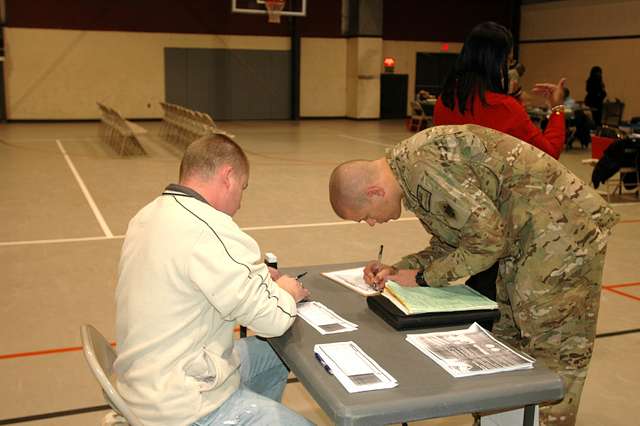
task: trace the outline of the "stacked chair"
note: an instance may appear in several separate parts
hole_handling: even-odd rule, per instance
[[[185,147],[193,141],[204,136],[214,134],[223,134],[229,137],[233,138],[234,136],[218,128],[209,114],[192,110],[179,105],[162,102],[160,104],[164,113],[162,126],[160,132],[160,136],[171,143]]]
[[[117,152],[119,156],[141,155],[145,155],[146,153],[139,140],[140,135],[146,133],[146,130],[139,126],[126,120],[116,110],[98,102],[97,104],[101,112],[101,124],[100,134],[101,138]]]
[[[407,123],[407,127],[409,131],[413,131],[417,132],[422,130],[433,125],[432,117],[427,115],[424,110],[421,104],[415,100],[410,102],[411,110],[411,115]]]

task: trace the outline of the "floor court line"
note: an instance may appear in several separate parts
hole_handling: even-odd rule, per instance
[[[76,346],[74,347],[70,347],[54,348],[42,350],[24,352],[5,354],[0,354],[0,361],[10,359],[34,357],[35,356],[44,356],[70,352],[77,352],[82,351],[82,346]],[[622,330],[597,334],[596,338],[610,337],[640,332],[640,329],[628,329],[626,330]],[[116,347],[116,342],[114,341],[110,342],[111,347]],[[236,326],[234,333],[239,333],[240,328]]]
[[[110,229],[87,188],[69,156],[66,152],[60,140],[57,138],[56,143],[67,163],[78,184],[97,220],[106,237],[114,237]]]
[[[0,247],[5,246],[33,245],[40,244],[70,243],[77,242],[94,241],[118,239],[123,239],[125,235],[113,235],[109,236],[84,237],[76,238],[45,239],[41,240],[28,240],[18,241],[0,242]],[[339,221],[335,222],[325,222],[301,224],[281,225],[256,226],[250,227],[240,227],[244,231],[258,231],[269,230],[290,229],[333,226],[352,225],[357,225],[357,222],[347,221]],[[418,219],[414,217],[403,217],[389,223],[415,221]]]
[[[268,230],[287,229],[305,228],[312,227],[340,226],[345,225],[353,225],[358,224],[358,222],[348,221],[337,221],[335,222],[327,222],[315,223],[303,224],[281,225],[260,226],[250,227],[240,227],[244,231]],[[414,221],[419,220],[415,217],[402,217],[390,222],[391,223],[397,222]]]
[[[343,134],[338,134],[337,136],[348,139],[354,140],[356,141],[379,146],[390,147],[394,145],[390,144],[387,144],[370,140],[351,136]]]
[[[607,287],[603,287],[603,289],[614,293],[624,297],[629,298],[633,300],[640,301],[640,297],[633,295],[617,289],[615,288]]]
[[[125,237],[120,235],[114,236],[113,235],[110,237],[106,236],[88,237],[71,238],[55,239],[33,240],[18,241],[0,242],[0,247],[5,246],[33,245],[44,244],[69,243],[77,242],[94,241],[108,240],[115,239],[121,239]]]
[[[100,411],[106,411],[112,408],[108,405],[98,405],[100,406],[86,407],[75,409],[53,412],[13,418],[4,419],[0,420],[0,425],[7,425],[30,422],[60,417],[64,417],[88,413]]]
[[[608,289],[617,288],[621,288],[635,286],[639,286],[640,284],[640,282],[629,282],[631,283],[612,284],[605,285],[602,287]]]
[[[74,238],[47,239],[37,240],[30,240],[16,241],[0,242],[0,247],[7,246],[33,245],[42,244],[71,243],[78,242],[95,241],[117,239],[123,239],[125,235],[113,235],[109,236],[84,237]],[[335,222],[325,222],[301,224],[281,225],[254,226],[250,227],[241,227],[242,230],[247,231],[278,230],[281,229],[291,229],[333,226],[354,225],[358,223],[350,221],[337,221]],[[412,221],[418,220],[415,217],[402,217],[389,223]],[[619,222],[619,224],[627,224],[640,223],[640,219],[624,220]]]

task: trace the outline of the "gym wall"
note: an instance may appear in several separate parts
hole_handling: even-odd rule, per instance
[[[291,50],[292,25],[286,17],[280,25],[268,24],[265,15],[240,15],[230,13],[230,0],[186,0],[178,2],[159,2],[152,0],[129,2],[66,0],[40,0],[37,7],[22,0],[6,0],[7,20],[5,30],[6,61],[4,65],[7,113],[8,119],[96,119],[100,115],[95,103],[99,101],[116,108],[127,118],[160,118],[162,113],[157,102],[167,100],[165,52],[169,49],[199,49],[226,50],[241,63],[251,56],[240,51],[265,51],[278,55]],[[343,0],[308,0],[307,17],[297,19],[295,31],[301,36],[299,93],[300,117],[348,117],[360,90],[379,90],[379,78],[356,84],[351,81],[364,71],[369,75],[378,75],[383,71],[381,57],[392,56],[397,60],[396,72],[409,74],[408,93],[413,93],[416,52],[438,52],[443,42],[448,43],[451,52],[458,51],[465,36],[472,26],[484,20],[495,20],[515,29],[513,1],[437,0],[384,0],[383,5],[383,35],[369,41],[362,37],[356,43],[341,33]],[[349,55],[365,48],[376,58],[355,73],[349,70]],[[376,118],[378,105],[373,105],[374,97],[351,111],[353,115]],[[284,98],[290,94],[275,85],[266,92]],[[262,62],[248,64],[248,69],[258,73]],[[227,96],[248,96],[244,91],[239,95],[231,93]],[[260,95],[254,102],[264,102]]]
[[[640,0],[567,0],[554,2],[526,5],[522,6],[520,58],[526,68],[526,72],[522,80],[525,90],[530,90],[536,82],[556,82],[562,77],[566,77],[571,96],[577,101],[583,101],[586,94],[585,86],[591,67],[596,65],[602,67],[605,86],[609,99],[618,98],[625,102],[624,120],[640,114],[640,87],[637,83],[637,70],[640,66],[640,28],[638,21],[640,14]]]

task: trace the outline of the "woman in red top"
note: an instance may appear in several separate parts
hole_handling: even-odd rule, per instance
[[[434,108],[434,125],[476,124],[509,134],[531,144],[557,159],[564,146],[565,130],[563,78],[558,85],[537,83],[533,91],[544,96],[551,105],[555,105],[545,132],[541,132],[531,121],[522,104],[509,94],[508,60],[513,45],[511,33],[503,26],[493,22],[486,22],[476,26],[467,37],[453,70],[446,79],[442,93]],[[495,283],[498,272],[498,262],[491,267],[469,278],[466,284],[493,300],[497,300]]]
[[[565,135],[565,120],[563,108],[563,92],[564,78],[557,84],[536,84],[533,91],[544,96],[551,105],[555,105],[544,134],[532,123],[522,104],[513,97],[508,95],[509,82],[508,77],[508,58],[513,46],[511,33],[503,26],[493,22],[486,22],[476,26],[467,37],[453,70],[446,79],[442,94],[434,107],[434,125],[475,124],[491,128],[511,135],[529,143],[557,159],[564,147]]]

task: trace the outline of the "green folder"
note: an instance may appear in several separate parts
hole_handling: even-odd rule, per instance
[[[437,288],[433,287],[404,287],[393,281],[387,281],[383,295],[393,302],[398,308],[408,315],[427,313],[448,312],[479,310],[491,310],[498,309],[497,303],[479,293],[466,285],[455,285]]]

